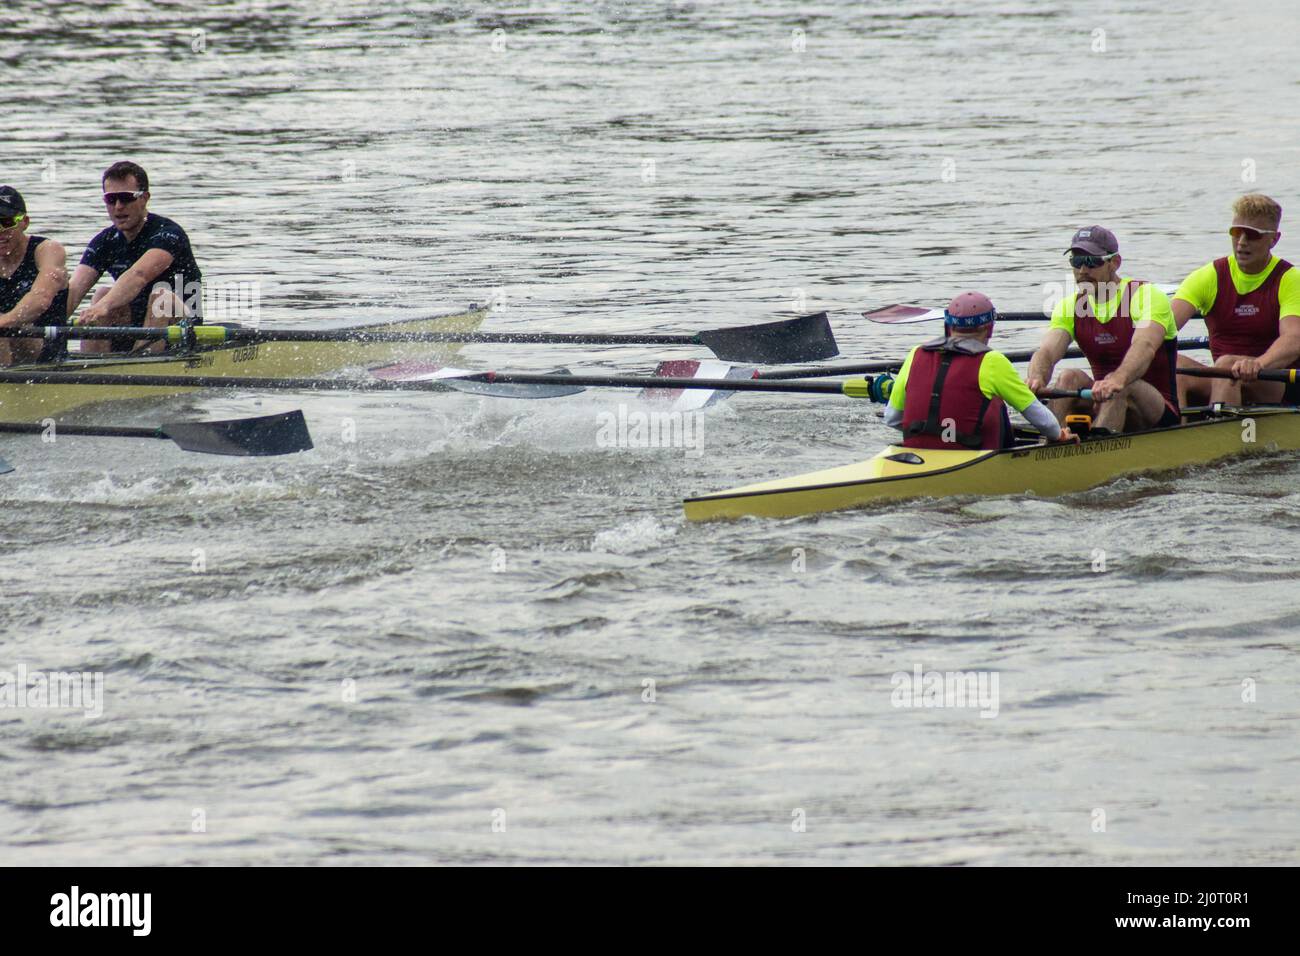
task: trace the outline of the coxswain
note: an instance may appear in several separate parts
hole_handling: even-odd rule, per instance
[[[1075,231],[1067,251],[1075,282],[1074,295],[1063,298],[1055,307],[1048,328],[1029,365],[1025,383],[1037,394],[1045,390],[1056,366],[1074,340],[1090,364],[1091,376],[1080,369],[1063,369],[1053,387],[1065,390],[1091,389],[1092,400],[1054,399],[1049,406],[1061,421],[1069,414],[1089,414],[1094,431],[1116,433],[1177,425],[1181,421],[1175,372],[1178,333],[1168,296],[1147,282],[1119,276],[1122,260],[1117,239],[1111,230],[1095,225]]]
[[[884,422],[903,431],[903,447],[939,449],[994,449],[1011,446],[1015,441],[1006,407],[1017,409],[1049,441],[1072,441],[1076,439],[1031,392],[1006,357],[988,346],[998,314],[988,297],[978,292],[964,292],[953,299],[945,310],[945,336],[916,347],[909,354],[892,386]]]
[[[1207,379],[1179,376],[1183,405],[1262,403],[1300,404],[1300,386],[1257,379],[1260,369],[1293,367],[1300,354],[1300,272],[1271,252],[1280,239],[1281,206],[1263,194],[1245,194],[1235,200],[1230,234],[1232,255],[1216,259],[1188,274],[1173,297],[1174,316],[1179,328],[1199,312],[1206,322],[1214,367],[1231,371],[1233,379]],[[1179,366],[1205,367],[1187,356],[1179,356]]]
[[[113,277],[113,285],[96,292],[89,307],[81,311],[74,324],[99,327],[120,325],[162,327],[183,318],[195,324],[201,321],[202,277],[185,232],[175,221],[147,211],[150,196],[148,175],[138,164],[123,161],[111,165],[102,176],[103,199],[112,225],[92,238],[71,278],[67,307],[69,317],[105,271]],[[132,352],[138,346],[130,340],[86,340],[81,349],[87,352]],[[160,351],[161,342],[152,348]]]
[[[26,204],[18,189],[0,185],[0,328],[30,325],[52,326],[66,324],[66,307],[68,280],[64,247],[57,241],[42,236],[26,234],[30,221]],[[54,341],[38,339],[0,338],[0,366],[36,361],[53,361],[66,352],[66,340]]]

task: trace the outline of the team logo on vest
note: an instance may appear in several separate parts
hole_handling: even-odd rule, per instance
[[[1234,311],[1235,315],[1246,317],[1253,316],[1259,313],[1259,307],[1251,303],[1242,303],[1237,305]]]
[[[1103,329],[1097,332],[1095,336],[1095,341],[1097,345],[1110,345],[1115,344],[1118,340],[1116,336],[1112,333]]]

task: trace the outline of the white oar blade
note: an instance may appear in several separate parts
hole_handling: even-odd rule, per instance
[[[895,304],[868,311],[861,313],[864,317],[873,322],[892,324],[909,324],[943,319],[945,314],[943,309],[929,309],[917,306]]]
[[[715,360],[674,360],[660,363],[652,374],[657,377],[716,379],[749,379],[755,377],[757,370],[751,367],[736,366]],[[637,395],[643,401],[669,404],[672,411],[690,411],[699,410],[729,399],[735,392],[701,389],[644,388]]]
[[[408,361],[372,369],[369,374],[381,380],[409,382],[438,381],[450,388],[467,393],[493,397],[527,399],[541,399],[561,397],[585,392],[585,387],[568,385],[538,385],[498,384],[482,381],[465,380],[466,376],[482,374],[471,370],[453,368],[415,361]],[[545,374],[564,375],[572,374],[569,369],[555,369]]]
[[[4,458],[0,458],[0,475],[7,474],[13,472],[14,470],[13,466],[8,463]]]

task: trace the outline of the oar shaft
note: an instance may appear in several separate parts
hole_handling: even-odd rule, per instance
[[[844,394],[843,382],[772,382],[749,379],[721,379],[633,376],[571,375],[558,376],[539,374],[486,372],[478,375],[464,376],[463,380],[488,382],[493,384],[548,385],[560,383],[578,386],[665,389],[694,389],[821,394]]]
[[[902,366],[904,359],[890,359],[859,363],[839,363],[828,365],[791,367],[765,370],[758,373],[757,378],[763,380],[773,380],[845,375],[855,375],[898,370]],[[1176,347],[1180,350],[1191,350],[1209,347],[1208,336],[1179,339]],[[1008,351],[1003,353],[1011,362],[1030,362],[1037,349]],[[1083,358],[1083,352],[1076,347],[1070,347],[1063,358]]]
[[[76,373],[0,372],[0,382],[39,384],[184,388],[273,389],[303,391],[445,391],[448,387],[440,381],[411,381],[389,380],[364,381],[309,378],[241,378],[216,376],[83,374]],[[496,384],[556,385],[664,389],[695,389],[823,394],[844,394],[844,382],[770,382],[741,379],[714,379],[638,376],[562,375],[485,372],[477,375],[459,376],[459,381],[478,381]]]
[[[53,426],[55,434],[78,436],[152,438],[167,439],[160,429],[134,426],[92,426],[59,424]],[[20,434],[39,434],[47,431],[47,426],[38,423],[16,422],[0,422],[0,432]]]
[[[219,326],[196,326],[191,329],[198,345],[274,342],[347,342],[359,344],[382,343],[481,343],[504,344],[626,344],[701,345],[699,334],[585,333],[551,332],[367,332],[354,329],[320,330],[285,330],[230,328]],[[132,340],[163,340],[180,344],[186,334],[177,326],[161,328],[126,327],[52,326],[0,329],[0,337]]]
[[[197,388],[317,390],[396,391],[404,390],[437,391],[447,390],[440,382],[369,381],[365,382],[311,378],[286,378],[166,375],[119,375],[99,373],[28,372],[0,372],[0,383],[52,384],[66,386],[109,386],[177,388]]]
[[[1178,367],[1177,374],[1196,377],[1231,379],[1235,378],[1230,369],[1216,368],[1210,368]],[[1296,383],[1298,369],[1261,369],[1258,374],[1257,378],[1263,380]]]

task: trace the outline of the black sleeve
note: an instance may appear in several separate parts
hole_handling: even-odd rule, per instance
[[[177,224],[162,225],[144,240],[144,250],[160,249],[171,254],[174,260],[180,261],[184,259],[188,248],[188,240],[183,231]]]
[[[105,270],[103,262],[103,246],[102,233],[92,238],[85,248],[79,264],[89,266],[102,274]]]

